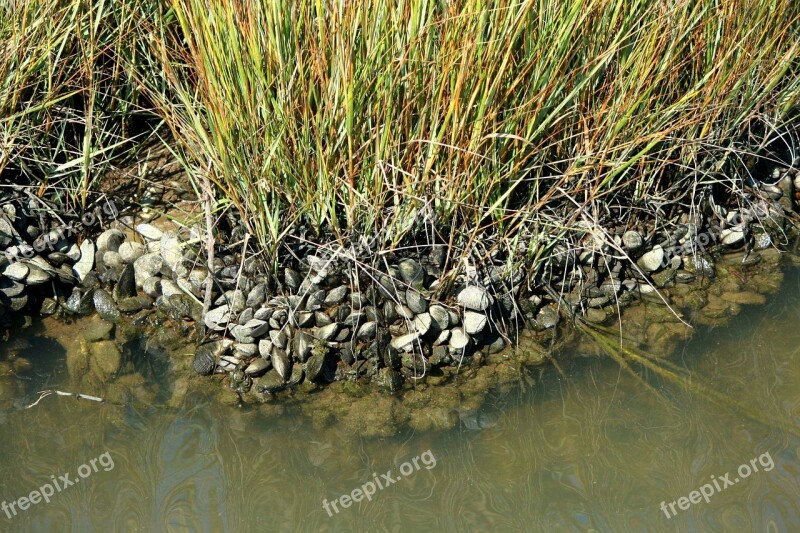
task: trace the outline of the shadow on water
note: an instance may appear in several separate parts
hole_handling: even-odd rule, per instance
[[[108,451],[115,466],[94,473],[10,518],[0,512],[0,530],[27,531],[251,531],[420,531],[547,531],[800,530],[800,440],[794,434],[749,418],[649,373],[642,374],[660,393],[655,395],[608,358],[575,357],[562,362],[563,374],[549,368],[529,387],[493,394],[478,413],[462,413],[458,429],[440,433],[404,432],[391,438],[363,440],[336,426],[321,432],[289,409],[279,418],[264,419],[257,412],[226,407],[197,393],[176,409],[163,406],[163,385],[154,407],[108,405],[50,397],[31,410],[18,409],[40,389],[65,384],[64,348],[50,340],[75,337],[75,329],[49,324],[28,331],[29,347],[15,348],[17,354],[36,363],[22,377],[3,376],[0,452],[4,502],[14,501],[67,472],[77,478],[78,467]],[[800,270],[787,273],[781,293],[764,306],[747,308],[724,328],[702,329],[670,360],[688,370],[694,379],[745,404],[768,419],[781,418],[800,426],[800,370],[796,356],[800,343]],[[146,351],[144,344],[126,345],[137,372],[163,376],[170,354]],[[340,497],[378,482],[385,475],[395,481],[346,508]],[[733,483],[694,503],[689,495],[727,477]]]

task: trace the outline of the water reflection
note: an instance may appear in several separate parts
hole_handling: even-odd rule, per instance
[[[6,503],[26,495],[56,475],[74,471],[80,464],[109,450],[115,461],[114,470],[98,472],[10,519],[0,513],[0,530],[25,531],[420,531],[592,531],[754,530],[791,531],[800,529],[800,440],[797,435],[749,418],[654,376],[645,376],[661,393],[657,396],[608,359],[577,358],[561,364],[565,374],[549,370],[533,388],[491,397],[480,413],[460,413],[460,428],[441,434],[407,432],[388,439],[360,440],[340,429],[316,430],[290,409],[277,419],[263,419],[256,412],[232,409],[193,394],[179,407],[134,408],[49,397],[30,411],[20,408],[38,389],[57,385],[65,379],[61,350],[35,330],[31,346],[20,351],[36,363],[27,375],[4,377],[0,443],[0,474]],[[744,403],[767,419],[782,418],[800,426],[800,369],[797,365],[800,276],[788,274],[781,295],[764,307],[748,309],[726,328],[702,331],[673,358],[700,381]],[[667,518],[659,505],[672,502],[767,452],[774,461],[774,470],[758,472]],[[397,473],[404,463],[428,450],[436,457],[436,466],[401,478],[373,496],[329,516],[323,506],[389,471]]]

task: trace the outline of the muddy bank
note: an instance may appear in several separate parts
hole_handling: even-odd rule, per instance
[[[552,356],[557,361],[567,357],[604,355],[602,348],[563,319],[556,329],[538,333],[531,329],[520,330],[516,347],[493,354],[475,353],[471,363],[458,369],[436,368],[396,395],[378,391],[368,383],[349,381],[317,383],[307,381],[267,397],[253,387],[245,392],[235,390],[231,376],[220,374],[215,379],[194,373],[195,325],[189,321],[176,321],[158,308],[137,325],[125,320],[114,324],[97,315],[64,321],[49,320],[37,335],[54,337],[61,342],[70,391],[100,396],[112,403],[148,407],[178,408],[192,405],[201,396],[208,396],[237,410],[253,411],[269,418],[282,418],[290,413],[304,413],[318,429],[335,426],[351,435],[389,436],[409,427],[418,430],[439,430],[461,425],[480,428],[486,403],[494,393],[502,394],[536,385],[540,372],[557,370],[547,362]],[[737,314],[744,305],[759,305],[781,285],[781,267],[798,260],[795,255],[764,251],[758,263],[743,266],[737,254],[727,254],[716,261],[717,277],[673,286],[660,291],[667,303],[654,295],[642,295],[622,310],[622,324],[625,345],[652,354],[665,356],[705,325],[719,326]],[[20,393],[18,376],[30,371],[38,361],[16,357],[13,341],[2,346],[6,355],[1,365],[3,400],[11,401]],[[696,326],[691,329],[681,319]]]
[[[276,270],[266,269],[247,247],[247,238],[234,230],[230,242],[220,242],[211,261],[205,251],[201,229],[165,221],[139,223],[133,218],[118,219],[116,206],[97,206],[91,216],[79,217],[84,231],[75,231],[21,191],[4,204],[0,225],[0,320],[11,331],[39,314],[73,317],[97,313],[102,325],[69,364],[85,393],[124,373],[120,347],[140,334],[156,339],[168,335],[193,345],[169,356],[177,392],[189,390],[185,373],[218,389],[223,402],[263,405],[262,410],[280,412],[284,403],[309,401],[306,411],[321,424],[369,411],[375,415],[371,422],[358,415],[354,423],[360,433],[390,433],[396,426],[446,427],[455,423],[454,413],[477,409],[486,390],[525,379],[523,369],[547,361],[572,337],[574,321],[611,326],[622,317],[622,332],[639,348],[665,356],[698,325],[719,325],[747,304],[759,304],[779,283],[779,259],[795,230],[795,168],[776,169],[770,181],[745,189],[738,205],[720,206],[709,200],[694,215],[679,214],[667,223],[586,228],[577,238],[580,246],[558,246],[550,251],[546,270],[536,276],[504,255],[447,270],[450,251],[444,244],[391,253],[372,249],[368,240],[325,246],[301,241]],[[578,351],[591,354],[594,348],[578,343]]]

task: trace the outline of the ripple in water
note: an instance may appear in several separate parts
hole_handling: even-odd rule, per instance
[[[460,428],[443,434],[404,433],[388,439],[360,440],[338,428],[317,429],[288,411],[279,419],[261,419],[256,413],[228,408],[199,398],[187,409],[154,408],[142,410],[49,397],[33,410],[22,411],[5,401],[0,412],[0,471],[5,502],[24,496],[56,475],[74,471],[81,463],[108,451],[114,459],[114,470],[98,472],[10,520],[0,513],[0,530],[23,531],[483,531],[676,531],[800,531],[800,440],[797,435],[754,420],[656,377],[646,377],[661,393],[656,396],[608,359],[576,358],[563,364],[564,375],[548,370],[534,388],[492,397],[480,413],[462,412]],[[800,368],[796,362],[800,343],[800,278],[788,274],[781,294],[765,307],[747,309],[726,328],[702,331],[671,360],[690,370],[694,378],[763,414],[763,419],[785,419],[800,427]],[[768,451],[775,468],[755,473],[668,520],[659,506],[684,496]],[[430,449],[437,466],[421,469],[330,517],[322,507],[323,498],[331,501],[388,472],[396,477],[402,465]],[[5,380],[3,386],[28,400],[38,387],[58,385],[65,377],[57,346],[33,343],[29,350],[48,350],[51,367],[31,383]]]

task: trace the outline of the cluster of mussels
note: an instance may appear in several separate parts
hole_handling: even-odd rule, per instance
[[[449,251],[445,245],[430,245],[405,254],[380,253],[355,243],[348,250],[301,243],[292,253],[292,261],[271,274],[232,246],[220,246],[209,270],[198,231],[162,230],[145,223],[132,230],[107,229],[93,240],[84,235],[64,235],[51,217],[47,220],[33,218],[25,197],[4,203],[0,219],[0,291],[0,316],[27,307],[39,312],[85,314],[96,310],[103,319],[116,322],[125,316],[160,309],[176,320],[188,318],[210,330],[210,338],[196,349],[192,365],[199,375],[226,374],[226,383],[241,394],[252,390],[267,395],[307,382],[322,383],[338,380],[364,380],[392,393],[434,371],[465,366],[504,349],[523,322],[539,331],[554,328],[562,316],[579,316],[600,324],[617,316],[618,309],[643,293],[713,275],[716,254],[743,249],[757,259],[757,249],[773,246],[795,208],[796,169],[778,169],[771,184],[758,184],[743,193],[747,208],[725,208],[707,202],[703,216],[681,216],[659,226],[605,224],[602,234],[589,225],[570,242],[556,245],[535,283],[526,271],[501,253],[465,264],[457,277],[443,277]],[[515,253],[526,256],[523,243]]]
[[[780,169],[773,179],[743,193],[747,208],[706,205],[705,216],[681,216],[660,227],[611,226],[604,239],[597,239],[589,227],[575,246],[557,245],[551,252],[547,280],[534,284],[521,267],[509,267],[500,253],[463,270],[450,287],[441,275],[448,249],[438,244],[417,249],[417,256],[380,254],[380,261],[367,249],[332,252],[313,246],[294,250],[298,263],[280,269],[274,289],[257,275],[243,274],[239,259],[232,258],[218,278],[230,286],[203,318],[205,325],[222,337],[199,348],[194,361],[197,373],[227,372],[234,389],[273,393],[304,381],[367,380],[390,392],[440,369],[457,368],[504,349],[522,323],[540,331],[554,328],[563,316],[579,316],[592,323],[604,323],[618,317],[618,310],[643,294],[678,284],[715,276],[715,261],[720,254],[745,251],[745,261],[758,261],[760,249],[774,247],[778,236],[785,236],[786,224],[794,210],[795,169]]]
[[[224,337],[201,346],[195,354],[194,366],[197,373],[229,372],[234,388],[245,389],[255,386],[260,392],[273,393],[306,380],[317,382],[366,379],[389,391],[398,391],[403,382],[423,377],[433,367],[469,364],[475,350],[500,351],[506,343],[498,325],[508,324],[515,311],[513,286],[521,281],[522,270],[507,274],[500,265],[490,269],[494,277],[482,278],[477,272],[456,289],[457,301],[453,303],[435,300],[446,253],[446,247],[435,245],[425,257],[390,258],[382,269],[351,260],[351,253],[326,253],[321,247],[302,255],[297,268],[284,267],[277,277],[283,294],[272,296],[267,280],[240,272],[235,262],[221,271],[218,281],[234,286],[220,295],[202,319],[208,328]]]
[[[77,239],[92,226],[106,224],[115,219],[119,213],[113,203],[108,202],[81,216],[55,215],[53,210],[42,200],[26,192],[23,187],[4,186],[0,204],[0,327],[7,329],[12,328],[20,317],[30,317],[29,312],[50,315],[58,310],[59,306],[76,308],[83,304],[79,297],[69,298],[69,292],[71,288],[90,283],[94,277],[95,248],[89,240],[78,246]]]

